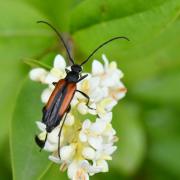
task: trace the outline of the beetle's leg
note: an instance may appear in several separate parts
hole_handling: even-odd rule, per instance
[[[66,68],[65,69],[66,74],[70,72],[70,70]]]
[[[53,85],[56,86],[57,82],[52,82]]]
[[[77,82],[77,83],[81,81],[87,77],[89,75],[87,74],[81,77],[80,78]]]
[[[86,98],[87,98],[87,103],[86,104],[89,109],[95,110],[97,110],[89,106],[90,97],[86,94],[83,92],[79,90],[75,90],[80,93]]]
[[[70,112],[71,106],[69,106],[64,117],[62,124],[59,131],[58,138],[58,155],[61,160],[60,153],[60,141],[62,130],[63,127],[68,113]]]

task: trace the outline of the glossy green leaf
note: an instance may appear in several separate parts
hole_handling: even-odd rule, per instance
[[[42,90],[42,86],[28,80],[26,80],[23,85],[22,89],[20,90],[15,109],[14,114],[11,125],[11,149],[12,161],[13,175],[13,179],[23,180],[25,179],[29,180],[36,179],[45,171],[49,164],[48,155],[47,153],[39,151],[39,147],[35,143],[34,139],[35,135],[38,131],[35,122],[41,119],[42,113],[41,115],[41,110],[43,105],[40,102],[40,94]]]
[[[86,0],[81,3],[76,7],[72,10],[71,17],[72,15],[71,22],[71,31],[73,32],[77,31],[81,29],[84,29],[95,24],[97,24],[115,19],[124,18],[122,17],[130,16],[134,14],[139,13],[160,5],[166,2],[167,1],[161,0],[155,0],[151,1],[145,0],[120,0],[122,1],[116,0],[105,0],[107,1],[101,0]]]
[[[117,137],[118,135],[119,140],[117,144],[118,148],[113,157],[112,163],[112,167],[119,171],[123,174],[129,176],[133,174],[137,171],[140,166],[145,155],[146,141],[142,123],[141,121],[139,107],[135,105],[127,103],[121,104],[121,101],[119,106],[115,108],[112,124],[113,123],[114,127],[117,132]]]

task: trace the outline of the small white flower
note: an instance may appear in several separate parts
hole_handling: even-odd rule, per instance
[[[94,167],[89,164],[88,161],[84,160],[80,161],[76,161],[72,162],[68,168],[68,175],[70,179],[75,180],[81,180],[81,179],[85,180],[89,180],[89,175],[87,174],[91,174],[94,173],[94,174],[99,172],[103,169],[100,167],[96,166]]]
[[[62,131],[60,139],[59,138],[59,134],[62,122],[48,134],[46,131],[46,125],[41,122],[36,122],[37,125],[41,132],[38,136],[39,139],[43,141],[47,138],[43,149],[53,154],[49,156],[50,160],[58,164],[61,164],[60,168],[61,172],[67,170],[69,178],[73,180],[89,180],[89,176],[93,175],[100,172],[105,172],[109,171],[108,165],[107,161],[112,160],[112,155],[117,148],[114,144],[117,141],[116,132],[113,128],[111,123],[112,119],[112,110],[119,100],[125,96],[126,90],[125,85],[120,81],[123,76],[122,71],[117,68],[116,62],[109,62],[106,56],[102,54],[103,64],[97,60],[94,60],[92,64],[92,73],[89,73],[87,78],[77,84],[77,89],[87,94],[91,98],[87,107],[88,99],[81,94],[76,92],[71,102],[71,109],[66,118]],[[41,99],[43,103],[47,103],[50,96],[54,88],[53,82],[56,82],[66,77],[65,68],[68,68],[64,59],[61,55],[57,55],[54,60],[52,69],[48,72],[41,68],[32,69],[29,75],[31,79],[48,85],[41,95]],[[88,119],[84,120],[83,115],[90,114],[92,114],[90,115],[96,118],[92,121]],[[60,154],[61,160],[58,155],[58,154]]]
[[[103,66],[99,61],[95,60],[94,60],[92,64],[92,74],[97,75],[103,74],[104,72],[104,67]]]
[[[49,99],[52,92],[53,91],[49,88],[45,88],[47,89],[44,89],[41,95],[41,100],[43,103],[47,103]]]
[[[103,160],[100,160],[95,163],[96,165],[94,166],[98,166],[101,167],[101,171],[104,172],[108,172],[109,170],[108,164],[107,161]]]
[[[82,152],[82,156],[83,155],[85,159],[93,160],[95,156],[95,150],[93,148],[89,147],[85,147]]]
[[[60,150],[61,159],[65,161],[71,160],[75,153],[75,145],[71,144],[73,145],[63,146]]]
[[[82,102],[83,103],[79,103],[77,107],[78,111],[83,115],[87,114],[88,112],[88,106],[87,108],[86,103]]]
[[[74,116],[72,114],[68,113],[65,121],[65,125],[70,126],[72,126],[73,125],[75,120],[74,121]]]
[[[46,131],[46,125],[43,123],[39,121],[36,121],[36,124],[41,131]]]
[[[89,133],[89,129],[91,125],[91,121],[89,120],[85,120],[83,124],[82,125],[82,129],[79,134],[79,137],[82,142],[86,142],[87,140],[87,134]]]
[[[35,68],[31,70],[29,74],[31,80],[36,81],[42,82],[43,83],[48,72],[44,69],[42,68]]]
[[[55,58],[54,61],[54,67],[63,71],[65,70],[66,66],[66,62],[64,58],[63,59],[63,55],[62,57],[59,53]]]

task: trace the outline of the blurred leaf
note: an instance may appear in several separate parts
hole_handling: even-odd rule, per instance
[[[179,105],[180,101],[180,95],[179,90],[180,90],[179,86],[180,78],[180,73],[178,72],[175,72],[171,73],[167,73],[156,77],[152,79],[147,79],[145,80],[147,81],[141,82],[134,88],[134,93],[133,91],[134,96],[140,100],[158,104],[165,104],[163,103],[175,104]]]
[[[1,129],[0,134],[0,152],[9,148],[7,138],[8,138],[9,121],[11,119],[17,93],[17,91],[25,74],[27,70],[23,65],[21,58],[26,57],[30,57],[41,52],[43,49],[51,44],[47,31],[41,31],[39,26],[35,23],[37,19],[44,17],[44,16],[33,9],[33,8],[22,3],[6,0],[8,1],[1,1],[0,22],[1,20],[0,29],[0,80],[1,84],[0,93],[1,94],[0,99],[1,102],[0,107],[0,119],[1,117],[0,125]],[[8,154],[4,157],[4,153],[0,153],[1,164],[9,164],[10,155]],[[7,179],[0,173],[0,177],[3,179]],[[8,176],[12,175],[7,168]],[[6,140],[7,144],[1,144]],[[8,147],[3,147],[5,145]],[[5,170],[3,172],[5,175]]]
[[[122,67],[125,74],[126,81],[128,81],[128,85],[136,85],[141,80],[146,80],[151,77],[155,77],[160,74],[165,74],[169,71],[173,71],[178,68],[180,68],[180,60],[179,62],[180,53],[179,49],[180,39],[176,37],[178,36],[176,35],[180,33],[180,21],[176,21],[176,22],[172,24],[173,25],[169,27],[156,38],[154,39],[150,42],[146,44],[143,44],[143,47],[139,48],[139,47],[132,49],[134,50],[129,53],[131,53],[131,57],[127,57],[126,61],[122,61],[121,63],[121,67]],[[133,55],[136,59],[135,61],[133,57]],[[129,71],[131,68],[131,72]]]
[[[144,164],[144,168],[140,170],[142,171],[140,172],[141,174],[139,176],[138,175],[136,179],[149,180],[177,180],[177,177],[174,176],[168,172],[158,165],[148,161],[148,165],[145,165]],[[146,164],[147,164],[147,160],[146,159]]]
[[[48,17],[45,19],[40,19],[40,16],[38,20],[48,20],[52,23],[56,24],[60,29],[62,31],[67,31],[69,30],[70,16],[71,9],[79,3],[77,0],[60,0],[62,1],[57,0],[51,1],[53,0],[46,0],[45,2],[41,0],[22,0],[29,4],[36,8],[37,8],[37,10],[41,12]]]
[[[171,108],[167,107],[167,108],[154,109],[150,110],[145,113],[145,121],[147,125],[150,142],[150,145],[148,149],[149,151],[148,156],[151,161],[157,165],[161,167],[172,175],[175,175],[179,180],[180,176],[180,171],[179,173],[180,165],[180,158],[179,154],[180,150],[180,128],[179,115],[176,111]]]
[[[10,161],[10,153],[9,142],[9,138],[7,135],[7,137],[2,140],[4,141],[1,141],[1,146],[0,153],[2,157],[0,157],[1,158],[0,169],[0,175],[1,179],[8,180],[12,180],[11,164]]]
[[[140,118],[140,114],[138,106],[128,103],[120,104],[122,104],[115,108],[112,124],[113,123],[114,127],[117,132],[117,137],[118,135],[119,140],[117,144],[118,148],[113,157],[112,163],[112,167],[124,174],[130,176],[136,172],[141,164],[143,159],[145,155],[146,141],[142,123]]]
[[[42,89],[41,85],[36,84],[29,81],[31,80],[26,80],[19,94],[17,101],[11,126],[11,149],[12,159],[13,175],[13,179],[24,180],[24,179],[28,180],[36,179],[45,171],[49,164],[49,159],[48,161],[47,153],[43,152],[39,152],[39,147],[35,144],[34,139],[36,132],[37,126],[36,128],[35,121],[41,120],[41,113],[40,109],[44,106],[40,103],[40,94]]]
[[[110,167],[109,172],[103,173],[98,173],[93,176],[90,176],[90,179],[93,180],[103,180],[101,179],[106,180],[116,179],[125,180],[129,180],[129,178],[127,177],[123,177],[120,173],[119,171],[120,170],[116,171]]]
[[[29,65],[29,66],[34,68],[35,67],[40,67],[46,69],[46,70],[50,70],[51,68],[52,67],[40,61],[34,59],[26,58],[24,59],[23,59],[25,64]]]
[[[52,176],[53,178],[53,180],[66,180],[68,179],[67,174],[67,172],[61,172],[59,168],[61,166],[57,164],[52,163],[54,164],[51,164],[51,165],[45,174],[43,174],[40,178],[40,180],[52,180]]]
[[[74,32],[102,22],[109,21],[113,19],[124,18],[122,17],[128,16],[145,11],[152,8],[162,4],[166,2],[165,0],[155,0],[151,1],[145,0],[120,0],[122,1],[116,0],[105,0],[107,1],[101,0],[86,0],[81,3],[76,7],[72,10],[71,17],[72,15],[71,22],[71,31]]]

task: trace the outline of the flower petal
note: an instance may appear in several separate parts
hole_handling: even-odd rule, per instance
[[[102,60],[103,58],[105,68],[107,69],[109,64],[109,60],[107,58],[105,54],[102,54]]]
[[[43,123],[39,121],[36,121],[36,124],[41,131],[46,131],[46,125]]]
[[[49,152],[53,152],[57,150],[58,149],[58,145],[56,144],[52,144],[48,141],[47,140],[43,149]]]
[[[109,155],[111,155],[116,151],[117,147],[118,146],[110,146],[110,147],[105,149],[105,153]]]
[[[29,74],[30,79],[34,81],[44,82],[45,78],[47,74],[47,71],[45,69],[41,68],[35,68],[31,70]]]
[[[87,105],[83,102],[81,103],[79,103],[77,107],[78,111],[83,115],[87,114],[88,110],[88,109]]]
[[[45,79],[46,80],[44,80],[46,84],[52,84],[54,82],[58,82],[59,79],[58,75],[56,76],[50,72],[49,74],[48,72],[48,74]]]
[[[52,92],[52,90],[48,88],[47,88],[45,89],[44,89],[41,95],[41,100],[43,103],[47,103]]]
[[[82,129],[88,129],[91,125],[91,121],[88,119],[87,119],[83,122]]]
[[[54,67],[59,69],[64,70],[66,66],[66,63],[64,57],[59,54],[57,55],[56,56],[54,60]]]
[[[98,137],[89,137],[88,140],[89,144],[94,148],[97,149],[101,149],[102,145],[102,142],[103,140],[101,136],[96,136]]]
[[[109,112],[103,115],[100,114],[100,118],[107,123],[110,123],[112,120],[112,112]]]
[[[59,137],[58,136],[59,132],[59,128],[56,128],[52,130],[51,133],[48,133],[48,137],[47,138],[50,143],[54,144],[54,143],[58,144],[58,141]]]
[[[66,161],[71,160],[75,153],[75,146],[73,145],[69,145],[67,146],[63,146],[60,150],[61,159]]]
[[[89,87],[92,91],[98,87],[100,83],[100,77],[96,76],[95,77],[91,77],[89,80]]]
[[[106,121],[100,120],[102,119],[97,119],[95,123],[92,124],[90,129],[93,133],[98,134],[100,134],[105,130],[106,126]]]
[[[48,159],[58,164],[62,163],[62,161],[58,158],[60,157],[56,157],[52,155],[51,155],[47,158],[50,158]]]
[[[72,126],[74,123],[74,116],[73,115],[69,113],[69,115],[68,113],[65,121],[65,125],[70,126]]]
[[[92,74],[95,75],[99,75],[104,73],[104,69],[103,66],[99,61],[95,60],[94,60],[92,64]]]
[[[109,112],[109,110],[110,112],[113,108],[117,103],[117,101],[112,99],[112,101],[107,105],[105,109]]]
[[[89,147],[85,147],[82,152],[82,156],[83,155],[85,159],[93,160],[95,156],[95,150],[94,149]]]
[[[81,142],[86,142],[87,141],[87,137],[85,133],[81,131],[79,134],[79,138]]]
[[[73,179],[74,174],[75,175],[78,168],[78,162],[77,161],[73,161],[69,166],[68,169],[67,174],[68,172],[68,177],[71,179]]]
[[[109,170],[108,164],[107,161],[103,160],[99,160],[98,162],[97,160],[97,166],[101,167],[102,168],[102,172],[108,172]]]
[[[82,169],[78,169],[75,175],[74,175],[72,180],[89,180],[89,175]]]

